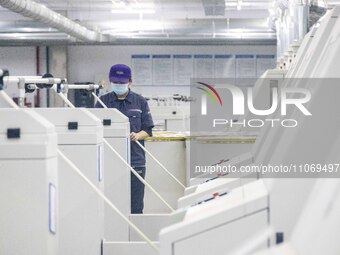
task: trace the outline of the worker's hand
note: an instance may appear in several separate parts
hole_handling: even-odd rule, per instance
[[[149,138],[149,134],[143,130],[141,130],[141,131],[137,133],[133,132],[131,132],[130,137],[131,140],[134,141],[143,140],[147,138],[148,136]]]
[[[139,133],[131,132],[130,137],[131,140],[133,141],[137,141],[141,139],[141,137]]]

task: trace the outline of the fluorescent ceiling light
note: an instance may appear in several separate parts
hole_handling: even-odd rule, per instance
[[[140,13],[147,14],[147,13],[151,14],[155,13],[155,10],[153,9],[133,9],[127,8],[129,9],[115,9],[111,11],[112,13],[119,14],[142,14]]]
[[[241,10],[242,6],[242,0],[238,0],[237,3],[237,10]]]
[[[116,0],[112,0],[112,3],[117,7],[126,7],[127,6],[127,2],[126,1]]]
[[[152,31],[163,30],[164,28],[163,23],[157,20],[127,20],[125,21],[119,21],[111,22],[110,25],[110,29],[105,31],[107,33],[117,33],[132,32],[137,31],[135,32],[142,31]]]
[[[151,13],[155,13],[155,6],[153,2],[141,3],[135,0],[133,2],[130,0],[116,0],[111,2],[114,4],[114,8],[112,9],[112,13],[121,13],[126,14],[133,13],[131,14],[137,13],[135,14]]]

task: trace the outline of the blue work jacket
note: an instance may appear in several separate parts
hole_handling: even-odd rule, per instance
[[[152,129],[154,125],[148,104],[144,97],[129,90],[129,92],[125,99],[123,100],[118,99],[117,95],[113,92],[108,93],[100,97],[104,104],[109,108],[116,108],[122,113],[129,118],[130,124],[130,131],[137,133],[143,130],[152,136]],[[145,153],[135,142],[131,141],[131,163],[132,167],[141,167],[145,166]],[[97,108],[102,108],[98,101],[95,106]],[[144,140],[141,140],[140,143],[144,146]]]

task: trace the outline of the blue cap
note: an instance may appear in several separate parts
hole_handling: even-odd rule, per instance
[[[110,82],[117,83],[127,83],[130,81],[131,77],[131,69],[127,65],[121,64],[115,64],[117,65],[113,65],[110,70],[109,77]]]

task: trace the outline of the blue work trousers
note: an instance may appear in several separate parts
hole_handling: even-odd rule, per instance
[[[131,213],[134,214],[141,214],[143,213],[144,203],[144,192],[145,186],[132,172],[131,175]],[[140,176],[144,179],[145,177],[146,168],[144,167],[134,167],[134,168]]]

